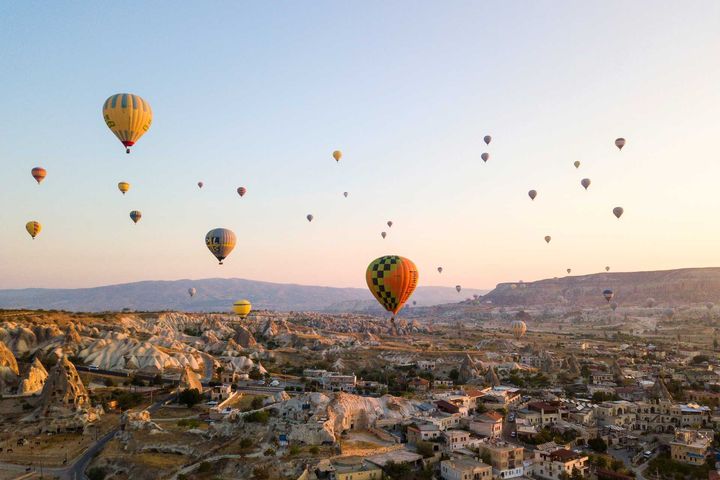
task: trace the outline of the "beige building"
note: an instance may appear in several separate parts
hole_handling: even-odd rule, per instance
[[[441,462],[441,478],[444,480],[491,480],[492,476],[492,467],[486,464],[481,461],[470,458],[459,458],[457,459],[446,460]]]
[[[671,451],[671,458],[678,462],[694,465],[703,465],[706,459],[709,454],[713,439],[713,431],[709,430],[700,430],[680,429],[675,432],[675,439],[670,443]]]
[[[543,479],[552,480],[559,480],[565,475],[572,476],[573,470],[577,469],[582,476],[586,476],[588,472],[587,464],[588,456],[576,453],[570,450],[564,449],[559,449],[552,451],[545,451],[539,449],[535,451],[533,470],[535,476]]]
[[[502,432],[503,416],[496,412],[487,412],[471,419],[468,427],[471,431],[483,436],[491,438],[499,438]]]
[[[493,477],[497,479],[507,479],[522,476],[524,473],[523,459],[524,461],[524,451],[523,447],[502,441],[491,441],[489,442],[481,443],[479,447],[481,455],[489,455],[491,465],[493,468]]]

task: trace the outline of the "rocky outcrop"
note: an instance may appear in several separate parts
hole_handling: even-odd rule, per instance
[[[234,339],[237,344],[244,348],[253,348],[257,346],[257,342],[252,333],[244,326],[238,325],[236,328]]]
[[[459,370],[459,381],[462,383],[468,383],[478,378],[480,375],[474,362],[470,356],[466,354],[463,359],[462,363]]]
[[[141,430],[155,432],[163,431],[163,429],[151,420],[151,416],[149,410],[144,410],[140,411],[127,411],[122,414],[120,420],[121,428],[126,431],[136,431]]]
[[[9,391],[17,386],[19,371],[16,359],[11,350],[2,342],[0,342],[0,393],[8,393]]]
[[[41,392],[48,377],[48,373],[44,366],[37,355],[30,367],[23,376],[17,391],[17,394],[22,395],[33,395]]]
[[[186,390],[195,389],[202,393],[203,389],[200,377],[197,373],[192,370],[189,366],[186,365],[180,378],[179,387],[178,387],[180,391]]]
[[[66,357],[62,357],[52,369],[42,389],[39,409],[42,416],[48,416],[58,414],[60,415],[78,411],[90,407],[90,402],[87,390],[82,382],[78,373],[74,366]]]

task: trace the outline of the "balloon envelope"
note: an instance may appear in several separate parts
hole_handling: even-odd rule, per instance
[[[196,292],[196,289],[194,288],[189,288],[188,291],[188,293],[191,298],[195,296]]]
[[[462,288],[461,285],[456,285],[456,287],[455,288],[458,293],[460,292]]]
[[[40,233],[42,229],[42,225],[39,222],[35,221],[30,221],[28,222],[27,222],[25,227],[27,232],[28,232],[33,239]]]
[[[606,272],[609,272],[610,268],[611,267],[607,266],[605,268]]]
[[[130,153],[130,147],[134,145],[149,129],[151,125],[153,116],[149,103],[137,95],[126,93],[121,93],[110,96],[105,102],[103,106],[103,117],[106,124],[126,148],[126,153]]]
[[[337,150],[332,153],[333,157],[338,163],[342,156],[342,152],[338,150]]]
[[[613,208],[613,214],[619,219],[623,214],[624,213],[624,209],[621,207],[617,207]]]
[[[247,317],[247,316],[251,311],[251,307],[252,309],[251,303],[247,300],[244,299],[234,302],[233,307],[233,312],[241,318],[243,319]]]
[[[550,243],[551,239],[551,236],[545,236],[544,239],[546,242],[546,243]]]
[[[484,136],[483,140],[488,146],[492,139],[493,138],[489,135],[485,135],[487,136]]]
[[[568,274],[570,274],[572,270],[570,269],[572,268],[569,268],[566,270]]]
[[[514,320],[511,324],[511,330],[514,337],[519,340],[523,336],[524,336],[527,330],[527,326],[525,322],[521,320]]]
[[[490,158],[489,153],[485,152],[481,154],[481,158],[485,163]]]
[[[443,267],[439,266],[441,267],[437,267],[437,271],[440,273],[442,273],[443,269]]]
[[[583,178],[581,181],[581,185],[587,190],[591,183],[591,180],[588,178]]]
[[[130,188],[130,184],[127,182],[119,182],[118,184],[118,188],[120,192],[124,195]]]
[[[581,162],[580,161],[576,161],[575,160],[574,165],[576,169],[580,167],[579,166],[581,165]]]
[[[31,170],[31,174],[33,177],[37,182],[39,184],[44,180],[47,174],[47,172],[44,168],[40,167],[36,167]]]
[[[377,258],[370,263],[366,271],[366,282],[372,294],[383,307],[394,315],[399,311],[410,297],[417,286],[419,275],[417,268],[411,260],[397,255],[390,255]]]
[[[201,189],[202,189],[204,185],[205,184],[201,181],[197,183],[197,186]]]
[[[347,198],[348,196],[348,192],[343,192],[344,197]]]
[[[233,250],[236,244],[236,236],[231,230],[223,228],[216,228],[207,232],[205,239],[206,246],[210,251],[218,260],[220,265],[222,265],[224,260]]]
[[[609,302],[614,297],[614,293],[613,291],[609,289],[605,289],[602,293],[604,298]]]
[[[237,193],[242,197],[246,194],[247,190],[245,187],[238,187],[237,189]]]
[[[615,141],[615,145],[620,151],[625,146],[626,140],[623,138],[617,138]]]
[[[136,225],[141,218],[142,218],[142,214],[140,211],[134,210],[132,211],[131,211],[129,215],[132,221],[133,221]]]
[[[383,239],[386,238],[387,233],[383,231],[382,233],[381,231],[381,236]]]
[[[309,222],[311,222],[314,218],[315,217],[311,214],[308,214],[306,217]]]
[[[536,198],[537,194],[536,190],[530,190],[528,193],[528,194],[532,201],[533,200]]]
[[[388,226],[388,227],[392,227],[393,226],[393,222],[392,221],[388,221],[386,222]]]

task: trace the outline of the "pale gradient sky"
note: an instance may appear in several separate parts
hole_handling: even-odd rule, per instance
[[[718,171],[720,132],[720,1],[394,1],[190,2],[5,2],[0,5],[0,179],[0,288],[85,286],[151,279],[230,277],[320,285],[363,286],[366,264],[381,254],[399,254],[413,259],[421,270],[420,284],[491,288],[498,282],[562,276],[570,266],[576,274],[597,272],[607,264],[617,271],[720,265]],[[129,156],[101,119],[101,104],[110,94],[128,91],[143,96],[154,109],[154,125]],[[204,246],[204,234],[217,225],[233,229],[239,236],[237,248],[221,268]],[[23,228],[30,218],[41,221],[45,230],[32,242]],[[38,188],[29,172],[36,164],[48,168],[47,180]],[[488,164],[480,161],[485,133],[493,136]],[[124,198],[115,187],[123,179],[134,185]],[[132,208],[145,215],[136,227],[127,216]],[[619,135],[629,140],[621,153],[612,144]],[[345,153],[339,166],[330,157],[336,147]],[[619,222],[610,211],[620,204],[626,213]],[[585,175],[594,182],[586,193],[578,183]],[[234,191],[241,184],[249,191],[241,200]],[[526,195],[533,187],[540,193],[534,203]]]

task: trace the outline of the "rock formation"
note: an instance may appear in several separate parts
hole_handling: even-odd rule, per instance
[[[245,327],[241,325],[237,325],[234,338],[235,342],[244,348],[251,348],[256,347],[257,343],[252,333]]]
[[[186,365],[180,378],[179,389],[180,391],[192,389],[196,389],[202,393],[203,389],[201,381],[199,375],[195,372],[188,366]]]
[[[23,376],[17,391],[18,395],[33,395],[41,392],[48,377],[48,373],[39,358],[36,356],[31,366]]]
[[[0,342],[0,393],[8,393],[10,389],[14,389],[17,385],[19,372],[17,361],[11,350],[2,342]]]
[[[61,414],[65,414],[89,407],[89,396],[74,366],[66,357],[62,357],[52,369],[44,385],[42,390],[39,410],[43,416],[48,416],[56,413]]]

